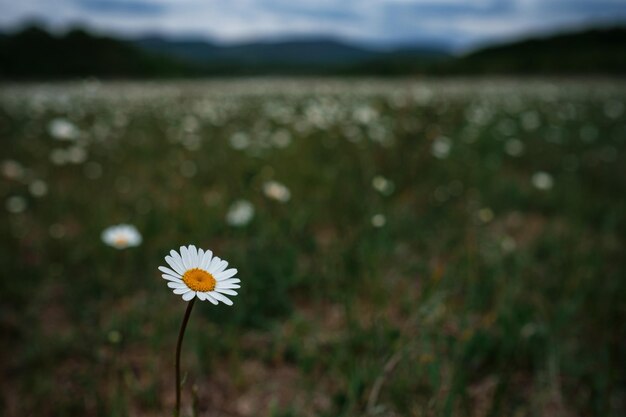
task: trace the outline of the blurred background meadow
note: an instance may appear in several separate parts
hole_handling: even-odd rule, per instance
[[[447,3],[375,1],[337,5],[307,2],[290,8],[282,1],[211,3],[210,11],[191,0],[175,6],[164,1],[60,1],[56,15],[46,2],[2,3],[0,50],[0,197],[4,214],[0,220],[0,414],[4,416],[169,416],[174,404],[174,348],[186,303],[171,292],[157,270],[170,250],[189,243],[213,251],[240,271],[241,287],[232,307],[197,303],[183,343],[183,416],[623,416],[626,410],[625,246],[626,226],[626,93],[622,2],[501,2]],[[143,238],[138,246],[119,250],[100,239],[105,228],[122,223],[134,225]],[[386,21],[371,20],[377,5],[385,5]],[[449,20],[453,31],[438,30],[441,18]]]

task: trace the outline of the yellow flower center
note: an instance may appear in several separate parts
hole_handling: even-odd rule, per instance
[[[205,292],[214,290],[216,285],[216,281],[212,274],[208,272],[198,268],[193,268],[185,272],[182,278],[185,284],[191,289],[195,291]]]
[[[124,246],[128,243],[128,239],[126,237],[122,236],[119,236],[114,239],[114,244],[117,246]]]

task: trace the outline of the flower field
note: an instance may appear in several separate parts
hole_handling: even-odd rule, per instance
[[[622,416],[626,407],[626,82],[614,80],[498,79],[410,80],[255,78],[176,82],[85,82],[46,84],[5,84],[0,89],[0,197],[3,213],[0,222],[0,408],[3,416],[170,416],[175,401],[174,346],[186,302],[172,292],[158,269],[171,249],[193,244],[227,258],[241,282],[233,305],[197,303],[183,343],[183,416]],[[130,225],[128,235],[114,235],[104,230],[119,224]]]

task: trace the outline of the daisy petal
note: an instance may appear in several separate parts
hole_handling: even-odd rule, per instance
[[[218,301],[208,293],[204,293],[206,297],[206,299],[212,303],[212,304],[217,305],[218,305]]]
[[[223,303],[228,305],[231,306],[233,305],[233,302],[225,296],[215,291],[213,291],[209,294],[217,300],[222,302]]]
[[[217,288],[214,290],[222,294],[228,294],[226,295],[236,296],[238,293],[236,291],[229,289]]]
[[[169,275],[179,277],[180,279],[181,275],[180,274],[174,271],[169,268],[161,266],[159,266],[158,269],[162,272]]]
[[[239,289],[240,287],[240,285],[236,284],[227,284],[221,285],[221,282],[216,288],[217,290],[222,289]]]
[[[180,278],[168,275],[169,274],[162,274],[162,278],[169,281],[178,282],[182,282],[182,280]]]
[[[181,254],[172,249],[170,252],[170,257],[174,260],[176,265],[175,265],[178,269],[174,268],[175,271],[181,270],[182,272],[180,273],[185,273],[185,266],[183,263],[183,258],[179,255]]]
[[[197,267],[200,269],[204,254],[204,250],[199,248],[198,247],[197,260]]]
[[[216,280],[221,281],[232,277],[237,274],[238,270],[236,269],[232,268],[216,274]]]
[[[191,266],[191,268],[196,268],[198,265],[198,255],[197,248],[193,245],[189,245],[188,248],[189,255],[189,259]]]
[[[219,280],[220,285],[225,284],[233,284],[240,283],[241,281],[240,279],[236,278],[230,278],[232,279],[228,279],[220,281]]]
[[[215,274],[217,274],[222,273],[228,265],[228,262],[224,260],[221,260],[220,264],[218,264],[217,269],[216,267]]]
[[[183,264],[186,270],[193,268],[189,265],[191,265],[189,257],[189,253],[187,247],[181,246],[180,249],[181,257],[182,255]]]
[[[166,262],[170,265],[170,267],[178,273],[182,275],[185,271],[182,261],[179,254],[173,250],[169,253],[173,256],[166,256],[165,258]]]
[[[217,266],[220,262],[221,260],[219,257],[215,256],[214,256],[211,261],[208,267],[208,272],[212,274],[213,274]]]
[[[189,288],[185,287],[186,288],[178,288],[173,290],[173,293],[179,295],[187,293],[191,291]]]
[[[189,301],[195,297],[196,296],[196,292],[192,291],[190,291],[182,295],[183,300],[188,301]]]
[[[168,287],[173,289],[176,288],[187,288],[186,284],[185,284],[181,282],[175,282],[171,281],[167,283],[167,285]]]
[[[204,270],[208,270],[208,267],[212,259],[212,257],[213,255],[211,250],[206,250],[208,251],[205,251],[203,258],[201,261],[200,268]]]

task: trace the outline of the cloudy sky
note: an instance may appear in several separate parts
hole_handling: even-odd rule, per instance
[[[534,34],[601,24],[626,23],[626,0],[0,0],[0,29],[14,28],[26,21],[36,20],[60,30],[76,24],[81,24],[105,33],[127,36],[146,34],[161,34],[171,36],[201,36],[227,43],[263,38],[280,38],[286,36],[312,36],[325,35],[352,41],[385,45],[436,41],[458,48],[466,48],[485,42],[502,41]]]

